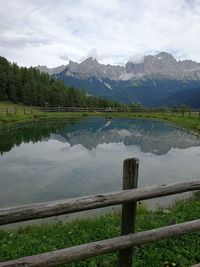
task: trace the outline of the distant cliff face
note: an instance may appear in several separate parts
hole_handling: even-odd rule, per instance
[[[162,52],[155,56],[145,56],[144,58],[144,62],[139,64],[131,63],[133,62],[128,62],[125,67],[127,73],[131,73],[132,74],[131,78],[135,78],[139,75],[142,75],[147,76],[147,75],[159,78],[166,77],[164,78],[177,79],[200,79],[200,64],[191,60],[177,61],[172,55],[165,52]]]
[[[68,65],[50,69],[45,66],[36,67],[41,71],[49,73],[59,79],[63,79],[67,86],[74,86],[81,89],[86,89],[92,95],[107,97],[115,99],[119,101],[127,103],[138,102],[146,106],[155,106],[162,102],[162,100],[179,91],[183,91],[187,89],[200,87],[200,63],[189,60],[177,61],[170,53],[162,52],[154,56],[150,55],[144,57],[142,63],[127,62],[126,66],[117,66],[100,64],[96,59],[90,57],[79,63],[70,61]]]
[[[40,72],[48,73],[49,75],[53,75],[61,73],[66,67],[65,65],[60,66],[55,68],[48,68],[45,66],[40,66],[40,65],[36,67],[39,71],[40,69]]]
[[[90,57],[86,59],[80,63],[69,61],[69,64],[65,66],[63,65],[59,67],[55,68],[48,68],[45,66],[38,66],[37,68],[41,71],[49,73],[51,75],[60,73],[65,70],[66,75],[80,75],[88,77],[105,78],[112,80],[120,80],[141,79],[142,77],[146,77],[151,76],[159,78],[160,74],[161,78],[166,77],[177,79],[200,79],[200,63],[195,62],[191,60],[177,61],[170,53],[162,52],[154,56],[150,55],[144,57],[143,63],[138,63],[128,62],[125,66],[117,66],[100,64],[97,60]]]

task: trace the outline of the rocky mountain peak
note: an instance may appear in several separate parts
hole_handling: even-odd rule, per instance
[[[68,69],[72,72],[77,72],[79,64],[76,62],[70,60],[68,65]]]
[[[172,54],[170,54],[166,52],[161,52],[157,54],[156,57],[164,59],[171,59],[176,61]]]
[[[144,57],[144,61],[142,63],[138,64],[139,63],[128,62],[125,67],[127,73],[131,74],[132,72],[132,78],[137,76],[138,75],[147,75],[154,74],[168,76],[171,78],[173,77],[177,79],[181,79],[186,76],[185,75],[189,78],[191,75],[191,79],[194,79],[193,71],[198,73],[198,77],[199,77],[200,71],[200,64],[191,60],[188,60],[178,61],[170,54],[166,52],[161,52],[156,55],[149,55]]]
[[[90,68],[92,67],[101,65],[101,63],[100,65],[96,59],[92,57],[89,57],[87,58],[80,63],[75,62],[70,60],[68,66],[71,71],[77,71],[81,70],[82,67]]]
[[[144,72],[153,72],[153,73],[161,71],[174,71],[174,68],[175,70],[177,66],[177,62],[175,58],[170,54],[165,52],[162,52],[154,56],[145,56],[144,61]]]
[[[99,64],[97,60],[91,57],[87,58],[83,61],[81,63],[77,63],[72,61],[69,61],[68,68],[69,71],[74,72],[75,72],[86,75],[90,75],[97,74],[99,69],[101,68],[101,64]]]
[[[116,66],[108,64],[107,65],[101,64],[93,57],[89,57],[84,60],[80,63],[75,62],[70,60],[68,66],[61,66],[57,68],[49,69],[44,66],[39,66],[38,68],[40,71],[47,72],[51,75],[56,74],[66,69],[66,75],[70,76],[71,74],[74,78],[74,75],[81,75],[81,77],[88,77],[86,78],[95,77],[98,79],[121,80],[137,80],[143,78],[147,78],[157,77],[162,79],[163,77],[171,79],[189,79],[193,80],[200,79],[200,63],[190,60],[177,61],[170,53],[165,52],[161,52],[155,55],[150,55],[144,56],[143,61],[139,63],[129,62],[124,66]]]
[[[95,58],[91,57],[90,57],[79,63],[75,63],[77,62],[70,61],[68,67],[68,71],[75,72],[83,75],[100,78],[107,78],[113,80],[117,80],[118,78],[121,74],[124,68],[125,67],[119,66],[113,66],[109,64],[108,65],[100,64]]]
[[[79,64],[99,64],[97,60],[95,59],[97,58],[89,57],[87,58],[83,61]]]
[[[65,70],[66,66],[64,65],[59,66],[54,68],[47,68],[46,66],[42,66],[40,65],[36,67],[40,72],[48,73],[50,75],[58,74]]]

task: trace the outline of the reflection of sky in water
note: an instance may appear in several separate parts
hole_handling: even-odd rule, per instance
[[[200,172],[200,148],[198,139],[166,124],[152,121],[147,126],[151,125],[151,131],[146,130],[146,137],[144,128],[139,124],[144,122],[137,120],[138,124],[134,131],[127,128],[120,129],[118,135],[116,125],[107,131],[105,129],[107,126],[91,130],[86,123],[79,128],[65,130],[51,135],[49,139],[35,143],[29,142],[28,144],[22,143],[21,145],[2,155],[0,159],[0,205],[1,207],[45,201],[53,200],[70,197],[120,190],[122,187],[122,170],[123,160],[130,157],[136,157],[140,159],[139,186],[161,184],[199,178]],[[156,141],[161,145],[158,153],[159,146],[154,150],[155,140],[159,138],[158,128],[161,124],[162,129],[161,140]],[[118,139],[120,134],[129,138],[129,144]],[[141,145],[142,140],[148,140],[148,149]],[[184,149],[175,148],[176,138],[180,138],[177,142],[180,148],[182,142]],[[96,144],[92,147],[86,148],[90,141]],[[107,139],[103,142],[102,136]],[[141,139],[137,141],[136,135]],[[163,138],[169,135],[169,139]],[[161,151],[168,151],[162,154]],[[166,132],[163,130],[166,126]],[[78,127],[75,123],[74,127]]]

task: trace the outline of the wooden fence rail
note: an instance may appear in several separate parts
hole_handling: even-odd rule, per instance
[[[10,224],[11,223],[36,219],[54,216],[76,212],[104,207],[122,204],[122,221],[121,236],[113,238],[55,251],[26,257],[19,259],[0,263],[0,267],[20,267],[25,266],[40,267],[44,266],[48,267],[76,261],[111,252],[119,251],[118,267],[132,267],[132,248],[135,246],[191,232],[200,230],[200,219],[193,221],[183,223],[142,232],[135,233],[136,201],[171,195],[200,189],[200,180],[178,183],[166,184],[158,186],[151,186],[138,189],[137,186],[139,161],[135,158],[124,160],[123,175],[123,191],[88,196],[77,198],[66,199],[58,201],[27,205],[16,207],[0,209],[0,225]]]
[[[174,116],[191,117],[198,117],[200,120],[200,109],[190,109],[186,110],[179,108],[174,109],[172,108],[138,108],[140,109],[134,108],[113,108],[109,107],[101,108],[95,107],[72,107],[63,106],[59,107],[45,107],[23,108],[14,107],[4,108],[0,108],[0,114],[28,114],[36,112],[103,112],[107,113],[111,112],[113,113],[118,112],[139,113],[159,113]]]
[[[88,196],[77,198],[66,199],[57,201],[41,203],[37,204],[26,205],[17,207],[0,209],[0,225],[3,225],[18,222],[55,216],[83,211],[105,207],[110,206],[122,204],[122,203],[138,201],[171,195],[196,190],[200,190],[200,180],[196,180],[194,181],[178,183],[172,183],[168,185],[149,186],[144,188],[127,190],[108,193]]]
[[[0,108],[0,115],[8,115],[6,116],[14,115],[27,114],[31,115],[36,114],[40,112],[57,113],[62,113],[60,112],[67,113],[73,113],[75,114],[80,112],[85,113],[93,113],[97,112],[106,113],[130,113],[134,114],[145,113],[155,113],[170,116],[181,117],[192,118],[196,118],[200,119],[200,109],[196,109],[184,110],[180,108],[173,109],[169,108],[168,109],[156,108],[142,108],[138,109],[134,108],[104,108],[82,107],[68,107],[62,106],[64,107],[48,107],[18,108],[19,107],[13,108]]]

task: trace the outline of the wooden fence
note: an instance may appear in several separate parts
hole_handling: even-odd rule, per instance
[[[0,108],[0,114],[7,114],[5,115],[14,114],[31,114],[39,112],[86,112],[84,113],[91,112],[95,112],[116,113],[126,112],[130,113],[156,113],[174,116],[189,117],[187,118],[195,117],[200,119],[200,109],[192,109],[170,108],[166,109],[162,108],[142,108],[138,109],[134,108],[114,108],[108,107],[104,108],[82,107],[69,107],[64,106],[60,107],[44,107],[22,108],[17,107],[9,108]]]
[[[30,109],[32,108],[25,108],[13,107],[11,108],[0,108],[0,114],[8,115],[11,114],[16,114],[14,115],[23,114],[33,114],[34,110],[36,110],[36,108]]]
[[[165,184],[157,186],[152,186],[141,188],[137,188],[139,163],[138,159],[132,158],[124,161],[123,172],[123,190],[121,191],[103,194],[93,195],[78,198],[66,199],[58,201],[49,202],[2,209],[0,211],[0,225],[54,216],[65,214],[115,205],[122,204],[122,212],[121,235],[120,237],[113,238],[85,244],[69,248],[60,249],[55,251],[22,258],[5,262],[0,262],[0,267],[20,267],[24,266],[39,267],[44,267],[55,266],[76,261],[111,252],[119,251],[118,264],[119,267],[131,267],[133,264],[132,260],[133,251],[133,247],[144,244],[200,230],[200,219],[183,223],[146,231],[135,233],[135,229],[137,201],[176,194],[200,189],[200,180],[179,183]],[[196,267],[200,265],[197,263]]]

